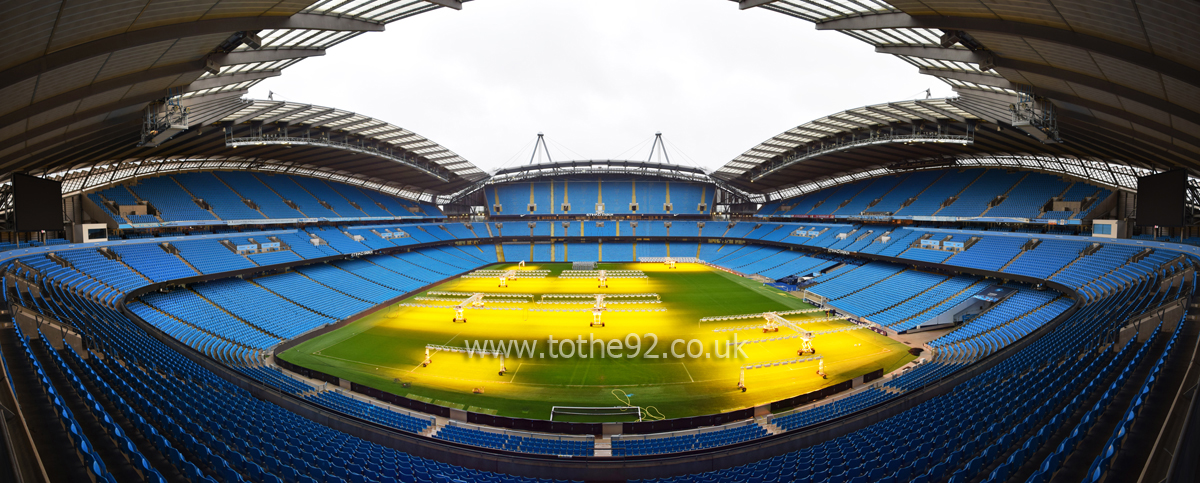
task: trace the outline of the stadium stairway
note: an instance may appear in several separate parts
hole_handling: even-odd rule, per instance
[[[1103,483],[1129,481],[1163,481],[1170,466],[1155,460],[1162,458],[1170,459],[1170,451],[1159,447],[1160,441],[1174,441],[1183,427],[1187,412],[1180,410],[1195,397],[1195,390],[1187,398],[1186,389],[1195,387],[1199,375],[1195,368],[1195,358],[1200,345],[1200,325],[1194,315],[1189,315],[1176,331],[1176,348],[1164,359],[1161,370],[1151,382],[1157,385],[1139,396],[1140,408],[1133,411],[1135,416],[1124,432],[1124,441],[1119,444],[1119,450],[1108,466]],[[1193,299],[1188,312],[1194,314],[1200,309]],[[1177,403],[1177,397],[1182,404]]]
[[[932,286],[913,295],[890,305],[883,309],[867,314],[861,317],[868,318],[895,308],[910,301],[938,288],[947,282],[953,279],[953,277],[946,277],[945,279]]]
[[[214,173],[213,178],[217,179],[219,182],[240,198],[243,204],[257,212],[264,219],[269,219],[269,218],[254,201],[238,191],[226,181]]]
[[[1005,191],[994,198],[995,199],[1002,200],[994,205],[989,204],[983,212],[978,215],[980,217],[984,217],[994,208],[1002,204],[1004,200],[1006,200],[1009,195],[1028,178],[1030,173],[1024,173],[1019,180],[1014,183]]]
[[[83,401],[89,401],[93,404],[98,404],[90,393],[82,392],[82,382],[72,373],[69,378],[49,344],[44,335],[36,339],[31,339],[27,341],[34,356],[38,359],[43,371],[71,413],[94,450],[104,462],[104,468],[118,481],[162,481],[142,472],[135,468],[128,455],[131,450],[140,458],[142,454],[135,448],[122,448],[118,442],[125,442],[124,435],[107,414],[97,414]],[[112,435],[109,428],[119,433]],[[71,380],[80,386],[73,385]]]
[[[1092,291],[1090,289],[1098,290],[1103,292],[1107,292],[1107,288],[1101,287],[1099,280],[1111,274],[1117,273],[1130,266],[1146,256],[1153,253],[1153,249],[1146,249],[1145,251],[1135,254],[1127,259],[1120,265],[1116,266],[1105,272],[1101,276],[1087,282],[1079,287],[1081,290]]]
[[[1163,353],[1173,332],[1160,331],[1152,340],[1137,344],[1146,346],[1146,352],[1132,369],[1127,379],[1118,390],[1103,402],[1106,406],[1102,412],[1096,413],[1087,434],[1076,444],[1074,450],[1067,456],[1058,470],[1049,481],[1064,482],[1084,481],[1093,462],[1093,455],[1098,455],[1118,424],[1124,419],[1126,410],[1134,398],[1140,396],[1140,392],[1155,363]]]
[[[101,248],[100,253],[108,258],[112,259],[131,272],[138,275],[144,280],[146,284],[150,284],[154,282],[151,278],[127,263],[120,257],[120,255],[113,251]]]
[[[209,213],[212,217],[212,219],[220,220],[221,219],[212,209],[211,205],[201,203],[201,200],[197,197],[178,180],[173,176],[165,176],[169,179],[182,191],[189,196],[194,204]]]
[[[935,216],[943,210],[953,205],[965,193],[974,185],[984,178],[988,170],[979,170],[979,174],[973,178],[970,182],[957,191],[953,193],[943,201],[939,208],[934,211],[931,215]]]
[[[69,481],[91,481],[91,476],[80,459],[72,457],[59,457],[51,459],[53,455],[75,455],[75,447],[53,405],[47,403],[47,395],[37,378],[35,369],[30,358],[25,356],[25,346],[19,339],[19,335],[14,327],[0,329],[0,350],[18,402],[31,436],[43,460],[45,472],[52,482]]]
[[[1023,256],[1027,252],[1036,247],[1036,244],[1032,244],[1032,240],[1024,244],[1021,249],[1014,257],[999,268],[995,271],[1003,272],[1010,266]]]
[[[1054,279],[1058,275],[1073,265],[1082,260],[1089,255],[1095,251],[1088,252],[1090,251],[1086,249],[1078,254],[1076,258],[1073,259],[1068,263],[1048,276],[1047,279]]]
[[[1071,404],[1065,405],[1055,418],[1060,420],[1053,424],[1047,421],[1043,428],[1050,429],[1057,427],[1056,431],[1044,438],[1035,451],[1023,459],[1023,464],[1009,472],[1008,479],[1014,481],[1027,481],[1032,483],[1082,481],[1093,456],[1115,424],[1109,409],[1127,407],[1139,385],[1128,381],[1143,381],[1154,361],[1165,347],[1167,338],[1156,329],[1154,338],[1146,343],[1131,339],[1112,363],[1127,369],[1105,371],[1080,394]],[[1155,357],[1146,357],[1145,352],[1154,353]],[[1138,351],[1138,347],[1146,347],[1146,352]],[[1104,432],[1105,421],[1109,430]],[[982,479],[976,481],[1002,481]],[[1108,388],[1103,393],[1099,388]]]

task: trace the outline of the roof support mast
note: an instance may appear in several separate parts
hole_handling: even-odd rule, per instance
[[[671,164],[663,141],[661,132],[655,132],[655,139],[651,147],[650,154],[647,161],[652,162],[657,148],[659,155],[659,161],[660,163],[665,161],[666,164]]]
[[[534,159],[538,157],[538,147],[540,146],[546,157],[546,162],[551,163],[553,162],[546,143],[544,139],[544,134],[540,131],[537,135],[537,139],[530,158],[529,164],[534,164]]]

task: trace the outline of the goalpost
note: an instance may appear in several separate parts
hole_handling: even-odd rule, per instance
[[[635,416],[638,420],[642,420],[642,411],[640,406],[588,407],[553,406],[550,420],[554,421],[556,416],[574,415],[591,416]]]

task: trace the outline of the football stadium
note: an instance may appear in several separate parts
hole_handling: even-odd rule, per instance
[[[1193,310],[1200,251],[1200,53],[1200,5],[1188,0],[1023,0],[933,1],[733,0],[727,15],[779,15],[797,28],[842,33],[949,86],[954,95],[845,106],[781,132],[709,168],[669,162],[662,134],[654,136],[649,159],[553,159],[540,133],[528,161],[488,169],[393,121],[328,105],[250,96],[250,89],[309,57],[338,58],[350,39],[424,22],[434,10],[450,19],[494,0],[299,0],[294,2],[35,0],[0,2],[5,55],[0,56],[0,312],[1,480],[18,482],[533,483],[633,481],[641,483],[1200,482],[1200,330]],[[719,132],[720,118],[696,127]]]

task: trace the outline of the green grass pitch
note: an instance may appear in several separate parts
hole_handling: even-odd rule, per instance
[[[679,264],[675,270],[658,263],[600,264],[597,268],[643,270],[648,279],[610,279],[608,289],[598,289],[594,279],[558,279],[558,273],[571,267],[568,263],[527,264],[526,269],[550,269],[546,279],[518,279],[499,289],[497,279],[453,279],[431,290],[444,291],[534,294],[537,301],[542,294],[658,293],[663,303],[648,305],[609,305],[609,309],[664,308],[665,312],[605,313],[605,327],[590,327],[591,313],[466,310],[467,323],[453,323],[453,309],[390,307],[278,355],[284,360],[396,394],[457,408],[511,417],[550,419],[552,406],[608,407],[625,405],[617,397],[627,393],[631,405],[654,408],[666,419],[711,414],[761,405],[809,392],[879,369],[890,372],[913,359],[904,344],[865,329],[818,336],[814,344],[828,378],[818,377],[816,361],[746,371],[747,393],[736,388],[741,365],[796,358],[799,339],[745,344],[742,358],[717,358],[735,333],[739,341],[787,336],[793,333],[787,326],[767,335],[758,330],[716,333],[713,329],[761,324],[763,319],[699,323],[701,317],[812,308],[802,300],[762,284],[698,264]],[[487,339],[537,342],[537,355],[518,358],[513,352],[504,360],[508,372],[500,376],[498,358],[446,352],[432,354],[432,364],[421,368],[426,344],[458,346]],[[591,351],[574,350],[574,357],[550,358],[548,337],[583,340]],[[851,325],[842,321],[814,322],[821,314],[786,315],[787,319],[813,332]],[[700,340],[705,356],[689,358],[686,341]],[[488,307],[554,308],[567,306],[489,303]],[[575,416],[574,421],[597,421],[597,416]],[[516,268],[516,264],[500,264],[488,268]],[[692,342],[691,354],[701,354],[698,346]],[[591,339],[603,339],[605,350]],[[424,302],[450,306],[451,302]],[[670,346],[677,339],[685,342]]]

